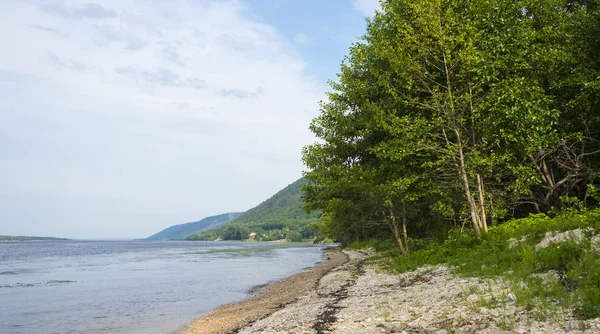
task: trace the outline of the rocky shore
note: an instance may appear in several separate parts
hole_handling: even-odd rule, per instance
[[[321,268],[304,277],[299,274],[289,279],[261,289],[255,296],[241,303],[231,305],[215,311],[191,326],[190,333],[424,333],[600,333],[600,319],[581,321],[571,318],[569,310],[561,310],[545,321],[540,321],[539,312],[528,312],[515,306],[515,297],[502,279],[488,280],[455,277],[448,268],[441,266],[427,267],[400,275],[394,275],[383,272],[375,265],[361,263],[369,254],[356,251],[329,251],[330,260],[320,264]]]

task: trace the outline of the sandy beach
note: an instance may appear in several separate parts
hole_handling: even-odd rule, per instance
[[[326,252],[329,260],[280,282],[262,288],[252,297],[244,301],[218,309],[188,326],[188,333],[344,333],[442,333],[600,333],[600,319],[582,321],[575,319],[570,315],[570,310],[565,310],[544,321],[517,306],[503,279],[487,280],[454,276],[450,269],[443,266],[425,267],[415,271],[397,275],[384,272],[376,265],[362,263],[369,256],[365,252],[331,249]],[[491,304],[490,300],[502,301]]]

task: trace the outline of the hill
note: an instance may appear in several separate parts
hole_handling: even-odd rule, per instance
[[[312,224],[320,220],[320,213],[316,212],[309,214],[305,213],[302,207],[304,203],[301,197],[301,186],[307,183],[307,179],[301,178],[278,192],[274,195],[257,206],[249,210],[245,214],[220,228],[203,233],[190,236],[186,240],[214,240],[218,237],[227,240],[240,240],[247,239],[250,233],[257,233],[256,239],[262,241],[285,239],[296,241],[312,238],[316,235],[316,231]]]
[[[220,227],[243,214],[239,212],[232,212],[219,215],[207,217],[199,221],[175,225],[161,231],[145,239],[146,240],[182,240],[186,237],[195,233],[199,233]]]

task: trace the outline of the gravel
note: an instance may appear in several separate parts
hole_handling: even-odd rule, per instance
[[[502,278],[491,280],[455,277],[450,269],[444,266],[426,266],[415,271],[397,275],[384,272],[376,265],[364,264],[362,260],[370,255],[364,252],[344,250],[344,254],[332,250],[329,255],[332,259],[306,278],[300,274],[262,290],[258,295],[241,303],[231,305],[216,311],[192,325],[190,333],[238,333],[242,334],[263,333],[267,334],[284,333],[438,333],[491,333],[495,334],[516,333],[600,333],[600,319],[582,321],[574,319],[568,310],[563,310],[546,321],[536,320],[532,315],[516,305],[516,298]]]

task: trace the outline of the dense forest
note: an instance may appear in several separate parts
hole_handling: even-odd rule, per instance
[[[189,236],[185,240],[215,240],[219,238],[223,240],[247,240],[251,233],[255,233],[254,240],[263,241],[281,240],[298,241],[313,239],[316,235],[318,230],[312,225],[319,220],[320,215],[318,211],[307,214],[303,209],[303,201],[301,197],[301,186],[307,182],[303,177],[278,192],[270,198],[245,213],[240,217],[220,228]]]
[[[381,2],[382,8],[367,24],[367,32],[361,41],[352,45],[327,98],[321,105],[321,113],[309,127],[320,141],[303,149],[303,160],[309,171],[304,174],[310,182],[303,187],[307,210],[321,210],[324,218],[318,229],[322,234],[344,244],[375,238],[393,238],[401,254],[410,255],[411,243],[418,245],[418,240],[444,240],[456,230],[483,239],[494,225],[535,213],[551,216],[568,208],[590,208],[597,205],[600,161],[600,1],[534,0],[426,0],[420,1],[388,0]]]

